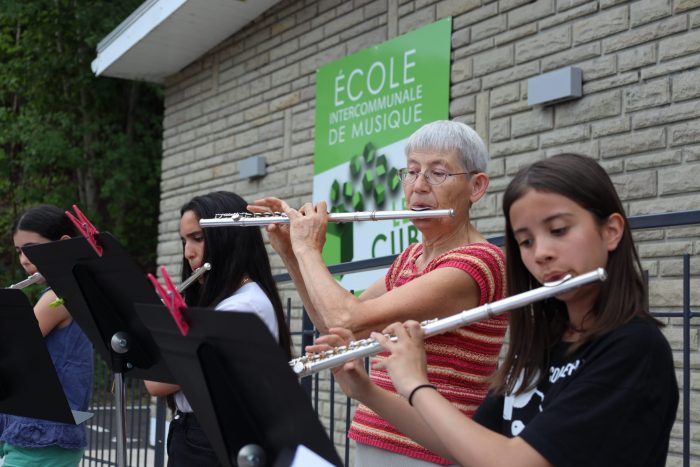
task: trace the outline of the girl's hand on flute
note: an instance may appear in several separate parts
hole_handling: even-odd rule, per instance
[[[342,391],[349,397],[361,401],[371,388],[372,384],[365,370],[362,359],[355,359],[331,370]],[[318,352],[328,350],[335,347],[349,344],[354,338],[352,333],[348,330],[344,328],[329,328],[329,334],[318,337],[313,345],[306,348],[307,351]]]
[[[386,350],[392,354],[374,365],[375,369],[387,369],[397,392],[407,398],[411,391],[419,385],[428,383],[426,361],[426,354],[424,348],[424,334],[421,325],[416,321],[410,320],[403,324],[395,323],[390,325],[381,333],[374,332],[369,336],[376,340]],[[396,340],[392,341],[387,335],[396,336]]]
[[[290,226],[287,224],[269,224],[266,227],[272,248],[283,258],[293,256],[293,251],[290,236]],[[254,204],[247,206],[248,211],[255,213],[278,212],[283,213],[290,209],[289,205],[283,200],[273,197],[268,197],[256,200],[255,199]]]

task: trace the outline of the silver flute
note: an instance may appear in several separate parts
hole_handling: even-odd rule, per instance
[[[455,216],[454,209],[441,209],[437,210],[427,210],[419,211],[407,210],[385,211],[364,211],[341,213],[329,213],[329,222],[339,223],[361,221],[371,221],[405,219],[417,219],[441,217],[451,217]],[[278,212],[254,213],[243,212],[241,213],[228,213],[216,214],[214,218],[200,219],[199,224],[202,228],[238,226],[262,226],[270,224],[289,224],[289,219],[285,213]]]
[[[43,280],[44,278],[38,271],[25,279],[17,283],[13,284],[8,287],[10,289],[22,289],[29,286],[39,282]]]
[[[182,292],[201,276],[212,268],[211,264],[207,262],[203,264],[200,268],[196,269],[187,279],[177,286],[177,291]]]
[[[426,338],[449,331],[454,330],[466,325],[499,315],[505,312],[525,306],[572,290],[597,281],[605,281],[607,277],[606,271],[602,267],[593,271],[574,277],[568,275],[559,281],[546,283],[541,287],[474,308],[442,319],[435,319],[421,323]],[[349,361],[374,355],[382,351],[383,347],[375,340],[370,338],[351,342],[347,345],[291,360],[289,364],[298,377],[305,377],[326,369],[337,367]],[[396,336],[386,336],[395,341]]]

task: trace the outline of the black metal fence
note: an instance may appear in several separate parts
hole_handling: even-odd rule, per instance
[[[127,461],[129,466],[147,466],[162,467],[165,463],[166,408],[162,399],[158,399],[154,406],[141,381],[127,379]],[[681,350],[682,356],[681,407],[679,417],[682,428],[682,443],[681,450],[682,466],[687,467],[700,460],[697,454],[691,454],[691,371],[692,319],[700,316],[700,312],[691,310],[691,254],[683,254],[682,259],[682,305],[680,310],[655,310],[652,314],[674,326],[682,327]],[[116,421],[114,401],[107,366],[97,356],[95,385],[91,410],[96,414],[88,423],[89,435],[89,445],[83,460],[82,466],[116,466]],[[309,395],[320,419],[328,429],[329,438],[334,441],[347,465],[350,458],[350,444],[346,435],[351,420],[352,402],[341,393],[337,396],[331,372],[324,372],[300,380]],[[631,217],[630,222],[632,230],[651,229],[700,225],[700,210]],[[330,271],[334,274],[343,274],[387,267],[393,261],[394,255],[331,266]],[[301,314],[301,329],[292,331],[293,340],[301,344],[295,354],[300,355],[305,346],[313,342],[316,332],[306,313]],[[291,300],[287,301],[287,320],[292,323],[293,308]],[[274,276],[279,283],[291,280],[286,273]],[[488,238],[493,244],[502,245],[503,236]]]
[[[86,422],[88,434],[88,445],[81,464],[83,467],[117,466],[117,417],[112,375],[107,364],[96,352],[95,359],[93,391],[90,411],[94,413],[93,417]],[[160,464],[155,463],[156,452],[148,438],[155,434],[156,418],[152,418],[151,402],[152,398],[146,391],[142,381],[137,379],[126,379],[125,385],[127,440],[127,463],[131,466],[146,466],[163,465],[162,458]],[[160,422],[163,426],[165,422],[165,410]]]

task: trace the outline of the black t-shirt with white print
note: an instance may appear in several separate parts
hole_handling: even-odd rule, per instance
[[[583,346],[570,355],[566,355],[569,344],[562,341],[551,350],[547,376],[532,390],[517,396],[488,396],[474,415],[474,420],[492,430],[510,437],[519,436],[555,466],[665,466],[670,433],[675,418],[678,401],[678,390],[670,347],[657,326],[649,320],[636,319],[631,322]]]

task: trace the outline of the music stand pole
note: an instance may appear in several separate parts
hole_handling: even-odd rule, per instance
[[[118,372],[114,373],[115,391],[115,396],[117,412],[116,416],[117,420],[117,467],[126,467],[126,416],[125,409],[125,390],[123,378],[123,373]]]
[[[123,372],[115,369],[114,377],[117,427],[117,467],[126,467],[126,452],[127,448],[126,443],[126,413],[124,376]],[[118,354],[123,354],[129,351],[128,338],[126,332],[118,332],[113,335],[110,344],[112,351]]]

